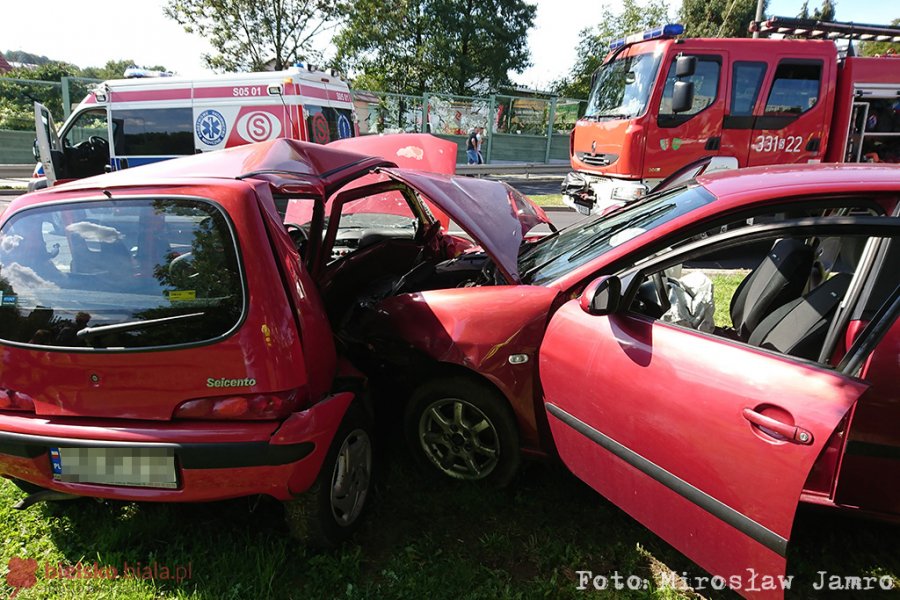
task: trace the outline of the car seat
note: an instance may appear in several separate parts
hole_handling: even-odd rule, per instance
[[[814,249],[799,239],[788,238],[776,241],[763,261],[739,284],[731,300],[730,313],[734,330],[740,339],[747,339],[763,319],[776,308],[800,297],[809,279],[814,261]]]
[[[749,339],[749,344],[794,356],[811,360],[816,360],[824,342],[830,322],[849,287],[852,277],[848,272],[835,275],[805,295],[779,307],[761,321],[754,330]]]

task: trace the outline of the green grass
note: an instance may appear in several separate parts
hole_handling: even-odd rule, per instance
[[[532,201],[539,206],[544,207],[562,207],[567,206],[563,203],[561,194],[549,194],[545,195],[535,195],[529,196]]]
[[[38,561],[37,585],[19,592],[17,599],[141,598],[238,599],[246,598],[435,599],[482,598],[693,598],[693,593],[657,587],[659,574],[669,570],[694,576],[704,575],[691,562],[556,465],[528,464],[508,491],[491,491],[424,478],[413,469],[402,450],[393,447],[370,514],[352,542],[336,552],[313,554],[287,537],[277,502],[240,500],[209,504],[185,505],[132,504],[84,500],[40,505],[21,513],[10,508],[23,494],[6,481],[0,483],[0,535],[4,540],[0,559],[3,570],[12,556]],[[798,521],[788,569],[809,587],[817,578],[816,572],[889,575],[900,585],[900,547],[896,530],[882,525],[804,514]],[[191,566],[191,578],[181,582],[122,578],[108,581],[45,578],[45,568],[79,563],[109,567],[130,563]],[[605,575],[636,575],[651,582],[648,591],[578,591],[578,570]],[[0,578],[0,595],[13,592]],[[737,597],[730,593],[716,593],[713,597]]]
[[[741,270],[737,270],[733,272],[727,272],[713,273],[709,274],[713,284],[713,291],[715,311],[714,316],[715,326],[724,328],[731,327],[730,302],[735,290],[740,283],[747,275],[747,271]]]

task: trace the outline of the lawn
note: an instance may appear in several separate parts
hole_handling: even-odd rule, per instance
[[[532,195],[528,197],[538,206],[545,207],[563,207],[567,206],[563,203],[561,194],[548,194],[544,195]]]
[[[313,554],[287,538],[276,502],[243,500],[197,505],[128,504],[85,500],[39,505],[21,513],[10,507],[22,494],[8,482],[0,482],[0,533],[4,540],[1,559],[4,568],[12,557],[37,561],[37,585],[19,590],[18,599],[149,598],[241,599],[246,598],[438,599],[482,598],[693,598],[695,594],[657,585],[662,573],[673,572],[699,578],[703,573],[679,553],[554,464],[529,463],[508,491],[489,491],[424,478],[417,473],[400,448],[389,448],[377,496],[366,522],[351,544],[331,553]],[[900,543],[897,528],[803,512],[789,556],[789,570],[803,587],[791,597],[814,597],[811,586],[819,570],[848,575],[889,575],[900,585]],[[606,575],[636,576],[650,583],[645,591],[578,591],[578,570]],[[127,562],[132,575],[115,579],[95,578],[116,568],[121,575]],[[173,579],[179,566],[189,570],[180,582]],[[737,597],[729,592],[713,592],[712,597]],[[0,594],[13,592],[4,583]],[[56,576],[68,567],[68,578]],[[163,568],[168,568],[170,579],[163,579]],[[139,577],[132,576],[140,562]]]

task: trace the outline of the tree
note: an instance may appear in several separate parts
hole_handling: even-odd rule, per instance
[[[684,0],[679,15],[680,21],[685,27],[685,35],[692,37],[750,37],[749,25],[755,19],[757,0]],[[767,7],[769,0],[764,0],[764,12]]]
[[[355,87],[414,94],[432,91],[467,95],[488,93],[510,83],[508,71],[520,72],[529,66],[527,34],[534,21],[537,7],[522,0],[358,0],[349,7],[346,25],[334,40],[338,50],[336,61],[342,68],[355,72]]]
[[[808,8],[808,0],[804,0],[797,18],[806,19],[812,19],[820,21],[834,21],[835,15],[835,3],[831,0],[824,0],[821,7],[814,10],[811,15]]]
[[[314,37],[333,26],[341,14],[341,0],[168,0],[163,12],[184,27],[185,31],[198,34],[209,40],[216,53],[203,56],[206,63],[212,69],[225,71],[262,70],[271,65],[277,70],[283,70],[295,62],[321,58],[321,52],[313,46]]]
[[[63,110],[60,86],[49,83],[29,83],[2,81],[8,78],[30,80],[41,82],[60,82],[62,77],[80,75],[81,70],[77,66],[57,61],[52,61],[33,68],[23,67],[11,70],[0,75],[0,129],[23,130],[32,130],[34,126],[34,117],[33,102],[41,102],[57,117],[61,117]]]
[[[588,98],[592,75],[602,63],[609,50],[609,42],[635,32],[641,31],[664,24],[668,21],[667,5],[664,0],[648,0],[647,5],[641,5],[635,0],[624,0],[621,13],[615,14],[605,9],[597,26],[580,30],[577,48],[578,59],[567,77],[554,83],[552,87],[561,95],[576,98]]]

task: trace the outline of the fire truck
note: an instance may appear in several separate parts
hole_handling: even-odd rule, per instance
[[[30,188],[43,187],[56,181],[76,179],[168,159],[282,137],[325,144],[336,139],[356,137],[358,130],[349,87],[336,70],[324,71],[308,64],[298,64],[285,71],[224,74],[192,79],[176,77],[169,74],[134,68],[127,69],[125,79],[106,81],[96,86],[75,109],[58,132],[46,107],[35,103],[36,144],[35,153],[38,163]]]
[[[584,214],[605,212],[641,197],[666,178],[696,163],[707,170],[787,163],[845,162],[900,162],[900,56],[855,57],[851,40],[900,42],[900,28],[775,17],[751,24],[751,30],[783,39],[712,39],[678,38],[684,27],[671,24],[611,42],[609,55],[594,74],[587,109],[570,134],[571,169],[562,186],[565,203]]]

